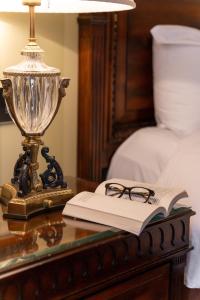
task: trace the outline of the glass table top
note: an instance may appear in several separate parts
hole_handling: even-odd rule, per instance
[[[43,258],[51,257],[51,256],[98,240],[115,235],[118,231],[105,226],[72,219],[62,216],[61,211],[58,211],[35,217],[28,221],[10,220],[0,220],[0,274],[17,267],[29,263],[38,261]]]

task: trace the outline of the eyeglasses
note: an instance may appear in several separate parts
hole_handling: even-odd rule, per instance
[[[145,203],[152,203],[152,201],[150,201],[150,197],[153,197],[155,194],[156,193],[152,190],[145,187],[140,187],[136,186],[132,187],[127,187],[121,184],[117,183],[106,183],[105,186],[105,195],[121,198],[123,195],[128,196],[130,200],[140,200],[144,202]]]

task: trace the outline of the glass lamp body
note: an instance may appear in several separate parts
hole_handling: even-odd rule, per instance
[[[59,98],[60,70],[46,65],[41,58],[41,52],[22,52],[24,60],[17,65],[9,67],[4,71],[4,76],[12,81],[12,104],[7,103],[8,110],[13,120],[20,129],[23,135],[28,136],[41,136],[50,124],[57,110]]]

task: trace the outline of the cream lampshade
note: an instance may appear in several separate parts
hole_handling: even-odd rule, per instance
[[[28,1],[24,1],[28,6],[28,3],[37,5],[37,2],[42,4],[36,8],[36,12],[45,13],[75,13],[104,12],[119,11],[132,9],[136,7],[134,0],[45,0],[39,1],[35,0],[31,1],[27,0]],[[0,12],[28,12],[28,8],[22,4],[22,0],[1,0],[0,8]]]
[[[7,0],[0,3],[0,11],[5,12],[26,12],[29,6],[30,24],[30,34],[28,43],[21,52],[23,59],[19,64],[6,68],[3,73],[5,78],[1,80],[3,88],[3,93],[9,113],[11,117],[25,138],[22,144],[24,152],[20,156],[15,165],[13,177],[11,183],[2,185],[0,198],[6,205],[4,216],[11,218],[26,219],[42,211],[60,207],[65,205],[67,199],[72,196],[72,192],[68,187],[64,179],[61,167],[56,160],[54,156],[50,156],[48,147],[42,147],[41,152],[47,164],[47,168],[39,177],[37,171],[39,167],[37,159],[39,148],[43,143],[41,138],[55,117],[65,93],[65,89],[69,83],[69,79],[65,78],[60,79],[60,70],[49,66],[44,63],[42,56],[43,51],[36,42],[35,31],[35,9],[39,12],[59,13],[70,12],[94,12],[127,10],[136,7],[133,0],[42,0]]]

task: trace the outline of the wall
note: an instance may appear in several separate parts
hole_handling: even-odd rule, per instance
[[[77,87],[78,35],[78,28],[76,20],[77,15],[48,15],[38,14],[36,20],[36,33],[39,45],[46,51],[45,56],[45,62],[60,69],[63,75],[71,78],[70,86],[67,90],[67,95],[64,99],[56,118],[47,131],[43,139],[50,148],[50,152],[55,156],[63,168],[64,174],[76,175],[76,145],[77,111]],[[2,70],[8,66],[15,64],[21,61],[20,52],[27,42],[28,34],[28,15],[24,14],[0,14],[0,34],[1,38],[0,63],[0,76],[2,76]],[[22,138],[18,130],[15,125],[11,124],[0,124],[0,185],[5,182],[9,181],[12,176],[13,167],[18,156],[21,151],[21,144]],[[45,163],[41,163],[42,169]]]
[[[65,30],[64,39],[64,67],[63,74],[66,74],[71,79],[69,88],[66,100],[62,102],[64,107],[63,112],[64,112],[63,127],[65,129],[65,133],[66,139],[63,139],[63,152],[62,150],[63,158],[63,163],[65,174],[76,175],[77,159],[77,128],[78,94],[78,30],[77,15],[65,15],[64,26]]]

